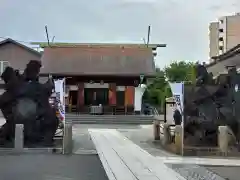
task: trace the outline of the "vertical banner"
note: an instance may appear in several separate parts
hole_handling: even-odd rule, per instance
[[[135,87],[134,100],[134,111],[136,112],[140,112],[141,114],[142,110],[142,98],[144,93],[146,89],[146,85],[145,84],[141,84],[137,87]]]
[[[65,123],[65,79],[61,79],[57,80],[54,80],[55,87],[56,99],[58,107],[58,111],[60,118],[60,119],[63,123],[64,125]]]
[[[183,125],[183,119],[184,121],[183,114],[184,98],[184,83],[182,82],[180,83],[169,83],[174,99],[178,110],[179,110],[182,115],[182,127]]]
[[[183,155],[184,141],[184,82],[179,82],[181,83],[169,83],[171,89],[176,105],[177,108],[181,114],[181,124],[182,128],[180,129],[182,129],[181,136],[182,136],[180,140],[181,146],[182,155]]]

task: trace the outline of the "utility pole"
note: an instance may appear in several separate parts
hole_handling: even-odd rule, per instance
[[[148,31],[147,42],[147,47],[148,47],[150,39],[151,28],[150,24],[148,27]]]
[[[48,33],[47,25],[46,24],[45,29],[47,38],[48,44],[48,46],[50,46]]]

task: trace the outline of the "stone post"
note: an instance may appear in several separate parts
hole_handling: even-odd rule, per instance
[[[67,122],[64,126],[63,142],[63,154],[71,154],[72,152],[73,147],[72,132],[72,124],[71,122]]]
[[[236,141],[236,139],[231,129],[227,126],[219,126],[218,129],[218,146],[220,150],[220,152],[224,154],[225,156],[228,152],[230,143],[231,144],[234,144]]]
[[[158,120],[154,120],[153,127],[154,136],[154,140],[160,140],[160,121]]]
[[[175,149],[177,154],[183,155],[183,133],[182,126],[180,125],[176,125],[175,128]]]
[[[15,129],[15,135],[14,146],[14,150],[17,152],[23,152],[24,146],[24,136],[23,132],[24,128],[23,124],[16,124]]]
[[[166,145],[172,143],[170,142],[171,138],[170,131],[169,126],[170,128],[169,124],[164,123],[163,126],[163,142],[162,140],[163,145]]]

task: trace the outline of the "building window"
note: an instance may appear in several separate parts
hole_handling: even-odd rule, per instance
[[[224,22],[224,20],[220,20],[220,23],[223,24]]]
[[[220,31],[219,32],[223,33],[224,32],[222,28],[218,30]]]
[[[222,51],[223,51],[223,46],[219,46],[219,50]]]
[[[7,66],[9,66],[9,62],[7,61],[0,61],[0,74],[2,74]]]
[[[221,37],[220,36],[219,41],[223,41],[223,37]]]

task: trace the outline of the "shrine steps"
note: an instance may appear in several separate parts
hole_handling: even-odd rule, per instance
[[[71,122],[74,124],[134,124],[152,124],[155,119],[155,117],[154,116],[144,115],[93,115],[79,114],[81,115],[73,114],[67,114],[66,117],[66,122],[70,121]]]

